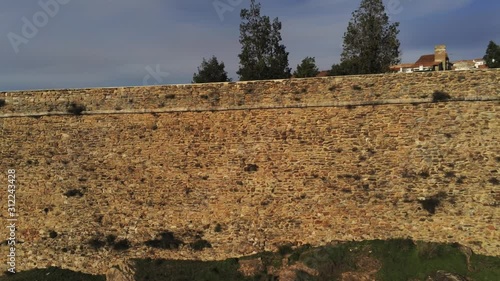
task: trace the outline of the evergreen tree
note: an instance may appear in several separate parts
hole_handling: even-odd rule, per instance
[[[353,12],[352,18],[344,35],[343,50],[340,68],[348,74],[367,74],[388,72],[390,65],[400,63],[400,43],[397,37],[399,30],[399,22],[390,23],[383,4],[382,0],[362,0],[359,9]]]
[[[483,58],[486,62],[487,66],[490,68],[500,68],[500,46],[496,44],[492,41],[490,41],[488,46],[486,52],[485,56]]]
[[[355,63],[355,59],[350,59],[352,60],[346,60],[342,62],[339,64],[334,64],[328,74],[328,75],[332,76],[336,76],[347,75],[357,74],[358,72],[357,64]]]
[[[256,4],[255,0],[251,0],[250,9],[242,9],[240,15],[242,22],[240,25],[240,42],[242,45],[242,50],[239,56],[240,62],[240,66],[237,73],[242,81],[249,80],[278,79],[289,78],[291,69],[288,66],[288,53],[284,45],[280,43],[282,40],[280,32],[282,26],[280,21],[276,17],[271,24],[269,16],[261,16],[260,11],[260,3]]]
[[[232,80],[227,76],[227,72],[224,69],[225,67],[222,61],[219,63],[216,57],[212,55],[212,58],[207,61],[204,57],[200,67],[198,67],[198,73],[193,74],[193,83],[200,83],[221,82],[227,82]]]
[[[307,57],[302,60],[301,65],[297,65],[297,69],[293,72],[294,77],[298,78],[313,77],[317,76],[319,72],[319,70],[315,63],[315,58],[313,57]]]

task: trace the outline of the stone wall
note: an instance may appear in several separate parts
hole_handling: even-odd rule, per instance
[[[6,187],[8,169],[16,169],[17,236],[20,243],[17,248],[18,270],[55,266],[91,273],[105,273],[109,267],[130,258],[221,259],[272,250],[285,243],[321,245],[333,240],[408,238],[428,241],[461,243],[482,254],[500,255],[500,187],[499,70],[375,75],[192,85],[91,89],[53,90],[0,93],[6,104],[0,108],[1,143],[0,166]],[[144,242],[157,239],[160,232],[171,232],[184,243],[177,249],[158,249]],[[201,239],[208,241],[212,247],[197,251],[189,244]],[[6,223],[7,193],[5,187],[0,196],[3,207],[0,218]],[[70,103],[82,105],[86,110],[80,115],[68,114]],[[97,240],[105,241],[110,234],[117,237],[113,245],[96,245]],[[115,246],[127,238],[131,248],[121,250]],[[432,100],[436,90],[446,97],[439,102]],[[8,229],[2,226],[1,237],[9,237]],[[7,256],[8,248],[2,243],[1,256]]]

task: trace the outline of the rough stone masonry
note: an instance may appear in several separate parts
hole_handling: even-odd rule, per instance
[[[418,240],[461,243],[481,254],[500,256],[500,153],[499,138],[500,70],[373,75],[247,82],[137,87],[0,92],[0,112],[1,222],[0,240],[7,240],[8,169],[16,169],[16,261],[18,271],[54,266],[103,275],[111,266],[136,258],[198,259],[209,260],[230,258],[276,248],[284,243],[321,245],[334,240],[409,238]],[[9,246],[2,242],[0,256],[5,258],[1,269],[6,271]]]

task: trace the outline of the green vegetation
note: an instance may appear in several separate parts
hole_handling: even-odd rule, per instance
[[[28,271],[20,272],[2,277],[0,277],[0,281],[60,281],[64,280],[79,281],[105,281],[106,279],[104,275],[94,275],[79,273],[68,270],[62,269],[55,267],[50,267],[46,269],[37,269]]]
[[[76,103],[77,102],[74,102],[70,103],[67,109],[67,112],[75,115],[79,115],[83,112],[86,111],[86,107],[84,105]]]
[[[193,83],[201,83],[222,82],[228,82],[232,80],[227,76],[227,72],[225,70],[225,66],[223,61],[219,63],[216,57],[212,55],[212,58],[207,61],[204,57],[200,67],[198,67],[198,73],[193,74]],[[172,98],[176,96],[174,94]]]
[[[182,240],[177,239],[172,232],[168,231],[164,231],[164,232],[159,233],[159,239],[155,239],[149,240],[145,242],[145,245],[149,247],[164,249],[178,249],[180,245],[184,244]]]
[[[200,251],[204,249],[205,248],[211,248],[212,246],[207,240],[201,239],[199,239],[194,242],[190,244],[190,246],[193,250],[198,251]]]
[[[400,63],[400,43],[397,37],[399,33],[399,22],[390,23],[389,18],[386,13],[382,0],[363,0],[357,10],[353,12],[351,20],[344,35],[343,50],[341,57],[341,63],[333,65],[330,71],[331,75],[369,74],[382,73],[389,71],[389,65]]]
[[[183,280],[196,281],[245,280],[244,276],[238,272],[239,265],[237,259],[230,259],[223,261],[204,262],[198,261],[162,260],[164,259],[156,260],[146,259],[148,260],[136,260],[137,270],[134,278],[138,281],[151,281],[155,280],[168,281],[179,281]]]
[[[300,254],[298,261],[303,262],[305,265],[318,271],[318,275],[317,277],[309,275],[306,280],[335,280],[340,277],[342,272],[351,271],[356,270],[356,259],[359,254],[358,252],[359,248],[358,247],[354,248],[349,244],[342,244],[334,246],[328,246],[310,249]]]
[[[270,17],[261,15],[260,10],[261,6],[260,3],[255,3],[255,0],[251,0],[250,9],[241,9],[240,16],[242,21],[240,25],[240,42],[242,46],[241,53],[238,55],[240,60],[240,66],[237,72],[241,81],[273,79],[285,79],[291,76],[288,59],[288,53],[282,43],[281,32],[282,24],[276,17],[271,24]]]
[[[500,68],[500,46],[495,43],[496,42],[490,41],[488,46],[486,52],[485,56],[483,58],[489,68]]]
[[[369,264],[360,264],[360,260],[370,259],[374,267],[379,269],[375,277],[379,280],[422,280],[438,271],[442,270],[471,278],[476,281],[487,280],[496,280],[500,273],[500,258],[472,255],[469,272],[466,256],[461,252],[458,245],[418,242],[402,239],[385,241],[378,240],[370,241],[341,243],[337,245],[329,245],[322,247],[312,247],[308,245],[293,249],[287,245],[281,246],[278,252],[265,252],[239,259],[242,260],[261,259],[263,271],[252,277],[245,277],[238,272],[239,266],[237,258],[216,262],[152,260],[136,260],[139,270],[136,274],[137,280],[268,280],[277,280],[275,276],[265,271],[269,267],[282,268],[282,259],[286,258],[289,265],[304,263],[307,267],[317,270],[318,275],[314,276],[301,270],[297,271],[296,280],[336,280],[344,272],[362,272]]]
[[[500,181],[496,178],[493,177],[489,179],[488,182],[494,185],[499,185],[500,183]]]
[[[53,239],[57,237],[58,235],[59,234],[55,231],[54,230],[50,230],[49,233],[49,237]]]
[[[448,93],[441,91],[435,91],[432,96],[433,103],[434,102],[445,101],[450,99],[451,97]]]
[[[131,247],[130,243],[127,239],[123,239],[116,242],[113,242],[112,245],[113,250],[119,251],[123,251],[127,250]]]
[[[84,195],[81,190],[77,189],[71,189],[64,193],[65,196],[68,197],[82,197]]]
[[[280,247],[278,252],[265,252],[239,259],[229,259],[222,261],[194,261],[138,259],[134,260],[137,270],[134,278],[139,281],[170,281],[193,280],[214,281],[218,280],[239,281],[265,281],[278,280],[277,273],[269,269],[281,269],[285,267],[301,265],[304,267],[292,269],[296,274],[296,281],[311,281],[338,280],[342,274],[356,273],[363,275],[371,280],[424,280],[440,271],[448,272],[469,278],[475,281],[496,281],[500,275],[500,257],[492,257],[470,254],[470,260],[458,244],[445,244],[421,242],[416,242],[406,239],[396,239],[386,241],[378,240],[358,242],[350,242],[328,245],[321,247],[313,247],[306,245],[294,248],[289,245],[284,245]],[[104,276],[96,276],[80,274],[56,268],[51,268],[43,270],[34,270],[0,278],[0,281],[44,280],[104,280]],[[245,276],[239,270],[242,262],[255,261],[261,264],[254,269],[255,276]],[[305,270],[305,266],[313,271]]]
[[[307,57],[302,60],[301,64],[297,65],[297,69],[294,71],[293,75],[295,78],[299,78],[314,77],[318,75],[319,71],[318,67],[316,66],[315,59],[314,57]]]
[[[425,277],[439,270],[443,270],[459,274],[465,276],[467,275],[467,267],[465,255],[461,253],[459,249],[450,245],[442,244],[418,242],[416,243],[410,240],[392,240],[387,242],[381,241],[373,241],[369,243],[374,255],[381,261],[382,266],[378,273],[378,277],[382,280],[408,280],[412,278],[423,281]]]
[[[126,239],[123,239],[116,241],[116,236],[112,234],[107,235],[104,239],[103,237],[102,239],[103,235],[99,233],[89,240],[88,239],[88,244],[92,249],[97,250],[106,246],[106,245],[110,248],[116,251],[123,251],[128,250],[131,246],[130,242]]]
[[[222,231],[222,227],[220,223],[217,223],[214,229],[215,232],[221,232]]]
[[[244,171],[249,172],[254,172],[258,171],[259,167],[258,165],[254,164],[248,164],[244,169]]]

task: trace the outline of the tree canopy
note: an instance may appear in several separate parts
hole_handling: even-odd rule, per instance
[[[240,42],[242,46],[242,50],[239,56],[240,62],[240,66],[237,73],[242,81],[250,80],[279,79],[287,78],[291,77],[288,59],[288,53],[285,46],[281,42],[282,40],[280,31],[282,27],[281,23],[276,17],[271,24],[269,16],[262,16],[260,12],[261,4],[251,0],[250,9],[242,9],[240,15],[242,21],[240,25]]]
[[[216,57],[214,56],[207,61],[204,57],[200,67],[198,67],[198,73],[193,74],[193,83],[200,83],[221,82],[227,82],[232,80],[228,78],[224,63],[222,61],[219,63]]]
[[[500,68],[500,46],[495,43],[496,42],[490,41],[487,48],[485,56],[483,58],[486,62],[487,66],[490,68]]]
[[[332,66],[331,73],[356,74],[370,74],[387,72],[390,65],[400,63],[400,43],[397,37],[399,33],[399,22],[390,23],[383,4],[382,0],[362,0],[359,8],[352,13],[352,17],[344,34],[343,51],[341,57],[341,64]]]
[[[316,77],[319,72],[319,70],[317,66],[316,67],[315,58],[313,57],[307,57],[302,60],[301,64],[297,65],[297,69],[295,70],[293,74],[295,78]]]

